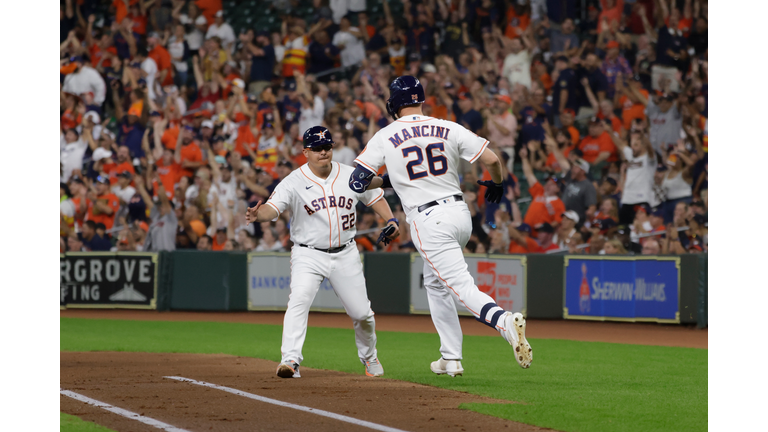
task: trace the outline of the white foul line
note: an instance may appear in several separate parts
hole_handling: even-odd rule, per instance
[[[213,388],[259,401],[310,413],[365,427],[384,432],[406,432],[406,431],[342,415],[327,411],[286,402],[261,396],[232,388],[186,378],[173,376],[166,376],[165,378],[186,382],[206,387]]]
[[[97,407],[102,408],[118,415],[132,419],[168,432],[190,432],[188,431],[168,424],[124,409],[113,406],[108,404],[82,395],[68,390],[60,389],[60,394]]]

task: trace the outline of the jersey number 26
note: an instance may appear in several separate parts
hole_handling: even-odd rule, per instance
[[[427,156],[429,173],[436,177],[447,173],[447,158],[442,154],[444,151],[444,145],[441,141],[427,145],[425,149]],[[407,158],[412,153],[416,153],[416,158],[409,161],[406,167],[411,181],[428,176],[428,171],[414,172],[414,168],[422,164],[424,160],[423,152],[419,146],[412,146],[402,149],[403,157]],[[433,151],[435,149],[439,150],[440,154],[435,155]],[[439,169],[437,165],[439,162]]]

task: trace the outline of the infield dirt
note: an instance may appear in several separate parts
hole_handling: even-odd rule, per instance
[[[345,431],[371,430],[363,427],[285,407],[277,406],[214,389],[164,378],[164,376],[179,376],[212,383],[278,400],[329,411],[347,416],[409,431],[443,430],[454,431],[541,431],[550,430],[459,409],[459,404],[467,402],[504,403],[510,402],[401,381],[368,377],[332,371],[303,368],[301,379],[282,379],[275,376],[275,362],[258,359],[221,355],[133,353],[118,352],[62,352],[60,357],[61,387],[103,402],[192,431]],[[60,410],[118,431],[153,431],[157,429],[66,397],[60,396]]]

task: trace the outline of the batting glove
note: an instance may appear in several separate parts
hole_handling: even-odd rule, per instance
[[[495,183],[491,180],[481,181],[477,180],[478,185],[486,186],[486,190],[485,197],[486,201],[493,203],[499,203],[504,193],[504,183]]]
[[[389,243],[393,240],[387,237],[393,235],[396,229],[396,227],[392,225],[388,225],[384,228],[383,228],[377,241],[376,244],[383,242],[385,246],[389,244]]]
[[[393,187],[390,180],[388,173],[386,173],[381,176],[383,183],[381,186],[381,188],[391,188]]]

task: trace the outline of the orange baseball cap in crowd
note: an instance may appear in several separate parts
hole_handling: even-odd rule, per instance
[[[607,43],[606,48],[609,49],[615,48],[619,48],[619,44],[617,41],[613,40]]]
[[[499,100],[507,104],[512,104],[512,101],[510,97],[506,95],[496,95],[494,99]]]
[[[193,220],[189,223],[193,231],[199,236],[201,236],[205,234],[206,230],[205,224],[201,221],[199,220]]]
[[[139,227],[146,232],[148,232],[149,228],[148,224],[145,222],[140,222]]]
[[[568,114],[574,116],[575,116],[575,112],[574,110],[570,108],[567,108],[563,110],[563,114]]]

